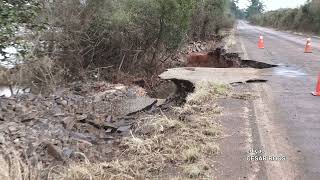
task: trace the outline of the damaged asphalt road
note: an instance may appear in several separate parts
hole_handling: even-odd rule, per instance
[[[244,22],[240,22],[236,32],[237,38],[234,46],[230,51],[242,53],[242,59],[253,59],[259,62],[274,65],[272,69],[267,69],[249,68],[245,69],[239,68],[223,69],[217,68],[193,68],[191,67],[170,69],[159,76],[165,79],[181,79],[196,83],[204,80],[219,83],[231,83],[260,81],[265,83],[252,84],[248,87],[252,93],[257,93],[258,98],[251,101],[246,105],[241,105],[241,108],[245,108],[244,112],[239,111],[238,114],[246,114],[247,118],[243,118],[243,121],[237,121],[237,125],[245,129],[241,132],[235,132],[234,136],[239,136],[238,143],[233,140],[233,146],[244,146],[245,148],[242,153],[232,152],[234,157],[229,160],[234,163],[230,164],[221,163],[228,166],[228,172],[222,176],[222,179],[238,178],[261,179],[294,179],[318,180],[320,176],[319,166],[320,168],[319,133],[318,129],[319,121],[319,112],[320,102],[318,98],[311,95],[316,85],[317,77],[320,67],[319,59],[320,55],[318,48],[311,54],[303,54],[303,42],[300,42],[302,38],[292,34],[275,31],[271,29],[252,26]],[[260,161],[248,162],[244,159],[249,155],[251,150],[262,152],[254,155],[260,155],[274,157],[284,157],[282,161]],[[256,45],[260,34],[264,35],[266,47],[264,50],[259,50]],[[245,167],[252,167],[244,170],[231,165],[233,164],[241,164]],[[234,127],[230,124],[224,124],[225,127]],[[245,176],[234,176],[234,174],[240,174]],[[291,43],[292,40],[297,41],[297,43]],[[241,133],[246,135],[241,137]],[[233,113],[238,112],[234,110]]]
[[[282,155],[286,157],[286,161],[264,161],[256,172],[265,172],[265,179],[287,179],[318,180],[320,177],[320,147],[319,143],[320,135],[319,131],[320,125],[319,111],[320,103],[319,98],[312,96],[311,93],[315,88],[320,66],[319,58],[320,54],[318,46],[314,48],[313,53],[305,54],[303,51],[307,37],[298,36],[293,34],[251,25],[241,20],[238,24],[236,33],[237,37],[237,46],[233,47],[232,52],[241,52],[244,59],[254,59],[262,62],[279,65],[280,66],[264,73],[259,77],[269,81],[265,83],[252,85],[253,92],[257,92],[261,98],[254,101],[254,123],[257,126],[250,126],[256,132],[253,139],[253,144],[256,144],[255,149],[262,150],[264,155]],[[265,47],[263,50],[257,48],[258,39],[260,35],[264,35]],[[314,43],[318,44],[319,40],[315,38]]]
[[[189,82],[195,83],[203,81],[213,82],[219,84],[228,84],[240,82],[246,82],[251,80],[258,79],[263,71],[258,69],[248,68],[190,68],[175,68],[173,69],[169,69],[165,72],[159,75],[162,79],[170,80],[171,79],[177,79],[191,81]]]

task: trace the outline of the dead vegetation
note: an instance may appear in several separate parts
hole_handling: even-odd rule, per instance
[[[227,85],[219,85],[209,82],[201,82],[197,84],[196,83],[196,88],[195,93],[194,93],[187,97],[187,100],[188,104],[192,104],[196,105],[203,104],[208,101],[218,96],[225,95],[227,95],[228,89],[231,88]]]
[[[58,175],[61,179],[85,179],[85,177],[89,177],[93,179],[134,179],[175,178],[182,172],[181,179],[189,178],[210,177],[214,176],[208,171],[209,167],[208,163],[206,159],[215,155],[219,152],[218,145],[212,142],[218,137],[220,128],[213,120],[208,117],[199,119],[197,118],[187,121],[169,118],[164,115],[157,115],[159,116],[145,117],[138,123],[137,128],[130,136],[123,139],[119,146],[121,150],[117,154],[119,155],[114,157],[112,161],[107,163],[78,164],[72,165],[69,169]],[[203,129],[209,129],[218,133],[206,133]]]

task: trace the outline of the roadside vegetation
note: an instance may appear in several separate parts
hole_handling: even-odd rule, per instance
[[[189,0],[120,0],[92,0],[48,1],[44,0],[14,1],[6,0],[1,2],[0,27],[0,51],[2,55],[1,61],[7,63],[20,64],[23,78],[24,82],[31,82],[35,85],[41,86],[46,85],[52,89],[57,85],[76,80],[87,80],[91,78],[116,82],[121,82],[139,77],[143,77],[150,80],[166,68],[172,66],[173,62],[172,57],[183,44],[191,40],[203,40],[215,37],[223,29],[232,27],[234,20],[234,14],[230,8],[233,3],[228,0],[205,0],[201,1]],[[9,47],[14,47],[18,50],[13,59],[5,50]],[[24,64],[25,68],[21,68]]]
[[[215,101],[218,97],[226,97],[230,86],[205,83],[195,85],[195,91],[187,96],[188,90],[179,100],[184,104],[176,103],[169,98],[157,99],[148,97],[145,89],[155,87],[160,79],[158,75],[168,68],[177,66],[176,58],[190,42],[198,44],[221,40],[222,34],[233,27],[238,11],[236,1],[226,0],[57,0],[39,0],[19,1],[5,0],[0,2],[0,85],[9,86],[13,95],[12,86],[39,88],[39,93],[27,93],[9,98],[2,97],[0,115],[1,126],[0,139],[0,179],[163,179],[214,178],[214,158],[219,152],[219,147],[215,140],[220,137],[222,132],[219,122],[216,118],[221,112]],[[163,100],[164,108],[157,103]],[[142,107],[132,111],[138,105]],[[210,50],[203,48],[198,51]],[[166,85],[165,90],[170,91]]]
[[[299,8],[291,9],[281,9],[273,11],[262,13],[262,11],[253,14],[249,14],[249,20],[253,23],[262,26],[268,26],[280,29],[289,30],[293,30],[303,32],[317,33],[316,34],[320,33],[320,0],[313,0],[308,2]]]

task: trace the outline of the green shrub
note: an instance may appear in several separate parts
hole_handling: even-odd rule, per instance
[[[194,39],[203,39],[201,40],[208,38],[211,34],[215,34],[219,33],[220,30],[224,28],[231,28],[234,23],[234,16],[232,15],[230,5],[231,5],[229,0],[205,0],[201,1],[198,1],[196,4],[195,11],[193,15],[191,29],[190,28],[190,33]]]

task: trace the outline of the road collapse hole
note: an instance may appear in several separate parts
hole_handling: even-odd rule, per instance
[[[189,93],[193,93],[195,89],[195,88],[194,84],[189,81],[185,80],[175,79],[169,79],[171,80],[166,80],[161,84],[157,90],[153,91],[153,95],[156,95],[152,98],[162,99],[166,99],[165,100],[164,106],[168,107],[171,106],[180,106],[184,104]]]
[[[192,53],[188,55],[187,54],[187,59],[186,66],[189,67],[203,67],[224,68],[250,68],[263,69],[277,67],[277,65],[274,65],[257,61],[253,60],[242,60],[238,53],[227,53],[225,49],[220,48],[216,48],[215,50],[205,53]]]
[[[194,84],[189,81],[186,80],[174,79],[169,80],[174,83],[176,87],[176,89],[174,93],[169,96],[166,100],[167,103],[172,103],[176,105],[180,106],[186,103],[186,99],[189,93],[193,93],[195,89],[195,88]]]
[[[155,84],[157,85],[153,87],[148,86],[146,82],[142,82],[142,80],[136,81],[133,83],[143,88],[147,91],[147,95],[152,98],[158,99],[159,100],[164,101],[166,102],[162,104],[169,106],[170,105],[182,105],[186,102],[186,98],[188,94],[194,92],[195,87],[194,87],[193,83],[190,82],[185,80],[175,79],[164,80],[159,78]]]
[[[190,70],[194,70],[193,66],[194,67],[202,67],[225,68],[252,68],[261,69],[277,67],[277,65],[274,65],[257,61],[251,60],[242,60],[238,53],[227,53],[225,49],[221,48],[216,48],[216,49],[207,53],[192,53],[188,55],[187,60],[187,65]],[[186,102],[186,98],[189,93],[193,93],[195,88],[191,82],[185,80],[175,79],[165,80],[158,78],[160,79],[154,79],[148,82],[143,79],[138,80],[133,83],[146,89],[149,97],[158,99],[165,100],[164,104],[177,105],[182,105]],[[253,79],[246,82],[247,83],[253,83],[266,82],[266,80]]]
[[[274,65],[266,63],[256,61],[252,60],[241,60],[241,68],[249,68],[264,69],[277,67],[279,65]]]

